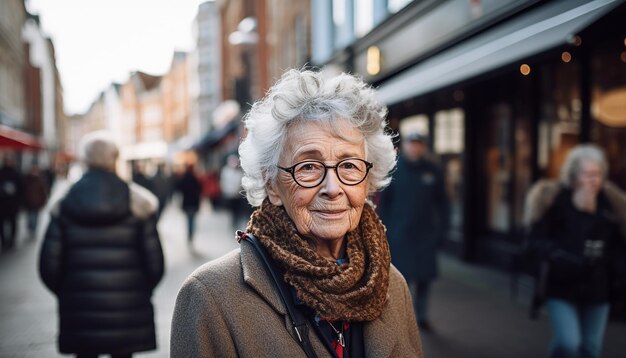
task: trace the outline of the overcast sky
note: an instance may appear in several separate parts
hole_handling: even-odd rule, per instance
[[[140,70],[151,74],[162,75],[168,70],[174,50],[182,50],[187,51],[193,49],[192,24],[199,4],[207,0],[27,0],[26,5],[29,12],[40,15],[41,25],[45,34],[52,38],[55,48],[57,65],[59,70],[64,91],[65,110],[68,114],[83,113],[102,90],[114,81],[121,82],[125,81],[131,71]]]

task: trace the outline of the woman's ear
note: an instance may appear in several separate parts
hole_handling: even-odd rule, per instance
[[[272,182],[268,182],[266,185],[266,191],[268,195],[268,197],[271,203],[276,206],[282,206],[282,200],[279,195],[275,188],[274,184]]]

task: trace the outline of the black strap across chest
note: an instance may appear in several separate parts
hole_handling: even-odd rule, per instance
[[[311,345],[309,338],[309,331],[306,318],[302,312],[296,308],[289,288],[282,278],[279,275],[279,271],[274,262],[268,255],[263,247],[253,235],[245,233],[241,231],[237,231],[237,236],[240,242],[243,241],[247,242],[254,247],[275,284],[282,302],[286,308],[299,343],[308,358],[318,358]]]

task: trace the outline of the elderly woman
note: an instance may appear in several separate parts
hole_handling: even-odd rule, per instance
[[[560,182],[541,181],[530,190],[527,201],[527,218],[530,229],[531,248],[541,265],[540,277],[536,286],[538,300],[545,301],[553,331],[553,340],[550,350],[550,357],[600,357],[604,332],[607,322],[611,295],[616,294],[618,279],[623,279],[626,256],[624,237],[626,226],[626,201],[624,193],[606,181],[608,166],[602,150],[592,145],[579,145],[569,153],[562,168]]]
[[[178,296],[172,325],[171,352],[172,357],[422,357],[421,346],[408,289],[404,278],[391,264],[385,229],[366,198],[389,183],[389,171],[396,165],[391,137],[384,130],[386,109],[376,100],[374,91],[357,78],[346,74],[329,79],[315,72],[291,70],[272,88],[266,98],[254,105],[246,119],[247,136],[239,147],[244,173],[243,184],[249,203],[258,208],[251,217],[245,234],[240,233],[241,248],[196,270],[185,282]]]
[[[110,354],[114,357],[131,357],[134,352],[152,350],[156,348],[154,317],[151,295],[164,272],[163,254],[156,228],[157,199],[145,189],[135,184],[127,184],[115,174],[115,165],[119,149],[104,132],[95,132],[83,138],[80,156],[87,169],[84,175],[57,199],[53,199],[51,205],[51,220],[41,249],[39,271],[44,284],[58,297],[60,328],[58,339],[59,352],[67,354],[74,353],[79,357],[96,357],[100,354]]]

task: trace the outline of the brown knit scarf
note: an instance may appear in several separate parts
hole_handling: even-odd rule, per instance
[[[390,255],[384,227],[371,206],[366,204],[363,209],[359,225],[356,229],[346,235],[346,250],[349,262],[338,265],[320,256],[310,242],[297,233],[295,226],[282,206],[275,206],[266,199],[261,206],[252,215],[246,231],[256,236],[272,257],[284,271],[284,280],[294,287],[299,299],[314,310],[319,316],[329,320],[370,321],[380,316],[386,302],[389,281]]]

